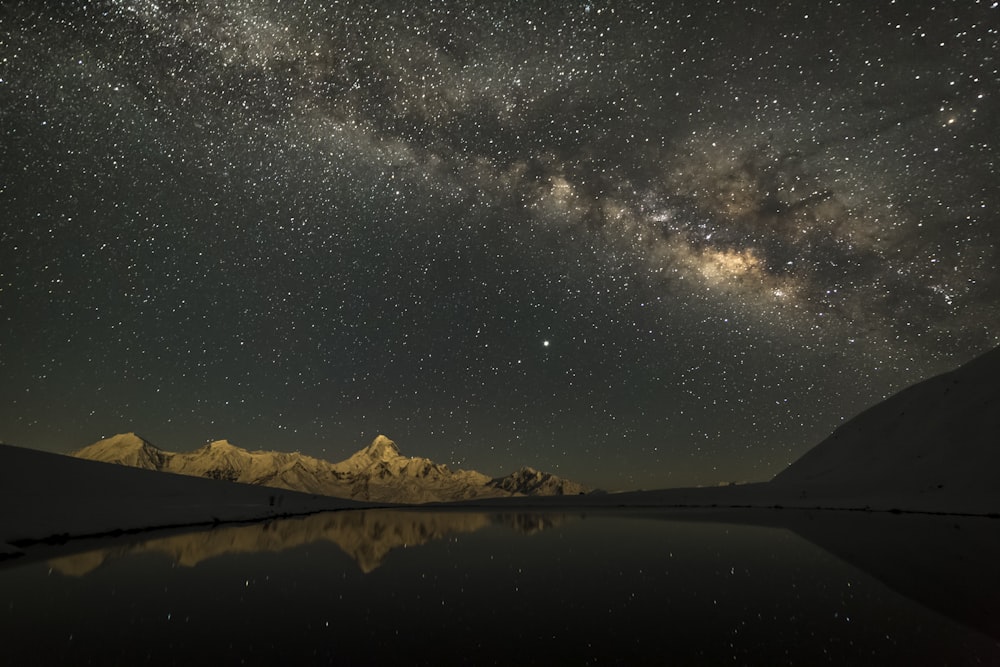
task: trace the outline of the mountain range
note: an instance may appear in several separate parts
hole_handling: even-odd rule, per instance
[[[494,478],[476,471],[454,470],[425,458],[403,456],[394,442],[383,435],[376,437],[371,444],[343,461],[335,463],[297,453],[270,451],[249,451],[224,440],[214,441],[187,454],[164,451],[134,433],[125,433],[101,440],[73,453],[75,457],[153,470],[286,489],[320,495],[367,501],[402,503],[444,502],[481,498],[532,495],[578,495],[589,491],[585,486],[527,466],[504,477]]]

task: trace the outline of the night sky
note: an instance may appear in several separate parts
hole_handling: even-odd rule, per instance
[[[64,452],[114,433],[134,430],[165,449],[187,451],[219,437],[249,449],[293,450],[338,461],[384,432],[407,454],[498,475],[527,464],[604,488],[645,488],[768,479],[860,410],[926,375],[949,369],[1000,343],[1000,134],[1000,10],[993,0],[866,2],[474,2],[369,3],[326,0],[115,0],[52,2],[4,2],[0,21],[0,441]]]

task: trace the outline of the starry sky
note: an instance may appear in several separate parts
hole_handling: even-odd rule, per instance
[[[498,475],[526,464],[611,490],[768,479],[860,410],[924,376],[949,369],[1000,343],[999,136],[1000,10],[993,0],[869,2],[363,2],[323,0],[103,0],[51,3],[24,0],[0,7],[0,441],[64,452],[117,432],[134,430],[165,449],[187,451],[219,437],[248,449],[293,450],[338,461],[384,432],[407,454]]]

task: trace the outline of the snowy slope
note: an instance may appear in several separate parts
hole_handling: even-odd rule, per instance
[[[588,489],[577,483],[563,479],[549,473],[536,470],[530,467],[524,467],[519,470],[505,477],[490,481],[490,485],[517,495],[542,495],[547,496],[578,495],[587,493]]]
[[[76,457],[182,474],[361,500],[406,503],[439,502],[517,495],[554,495],[586,492],[582,485],[527,468],[506,477],[495,479],[475,471],[454,470],[425,458],[403,456],[393,441],[380,434],[370,445],[343,461],[334,463],[296,453],[265,451],[250,452],[223,440],[213,442],[190,453],[176,453],[160,450],[132,432],[99,441],[76,452]]]
[[[835,490],[844,495],[906,498],[920,501],[922,505],[968,503],[980,498],[996,497],[1000,488],[996,475],[1000,465],[1000,347],[975,359],[954,371],[931,378],[910,387],[852,419],[774,478],[772,485],[787,491],[831,493]]]
[[[0,543],[42,539],[57,535],[80,536],[141,528],[266,518],[291,514],[363,507],[351,501],[198,478],[164,474],[0,444]]]
[[[95,460],[148,469],[161,469],[167,462],[167,454],[136,434],[132,433],[124,433],[102,440],[90,446],[87,458]]]

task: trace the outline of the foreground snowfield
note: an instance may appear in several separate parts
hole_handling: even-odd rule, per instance
[[[881,506],[895,498],[915,509],[1000,512],[997,500],[1000,490],[996,474],[1000,466],[1000,348],[996,348],[953,371],[919,382],[856,416],[774,478],[771,484],[793,495],[834,495],[870,498]]]
[[[87,461],[61,455],[0,444],[0,543],[10,552],[10,542],[41,540],[55,536],[74,537],[148,528],[271,518],[278,516],[374,506],[346,500],[253,486],[149,471]]]

